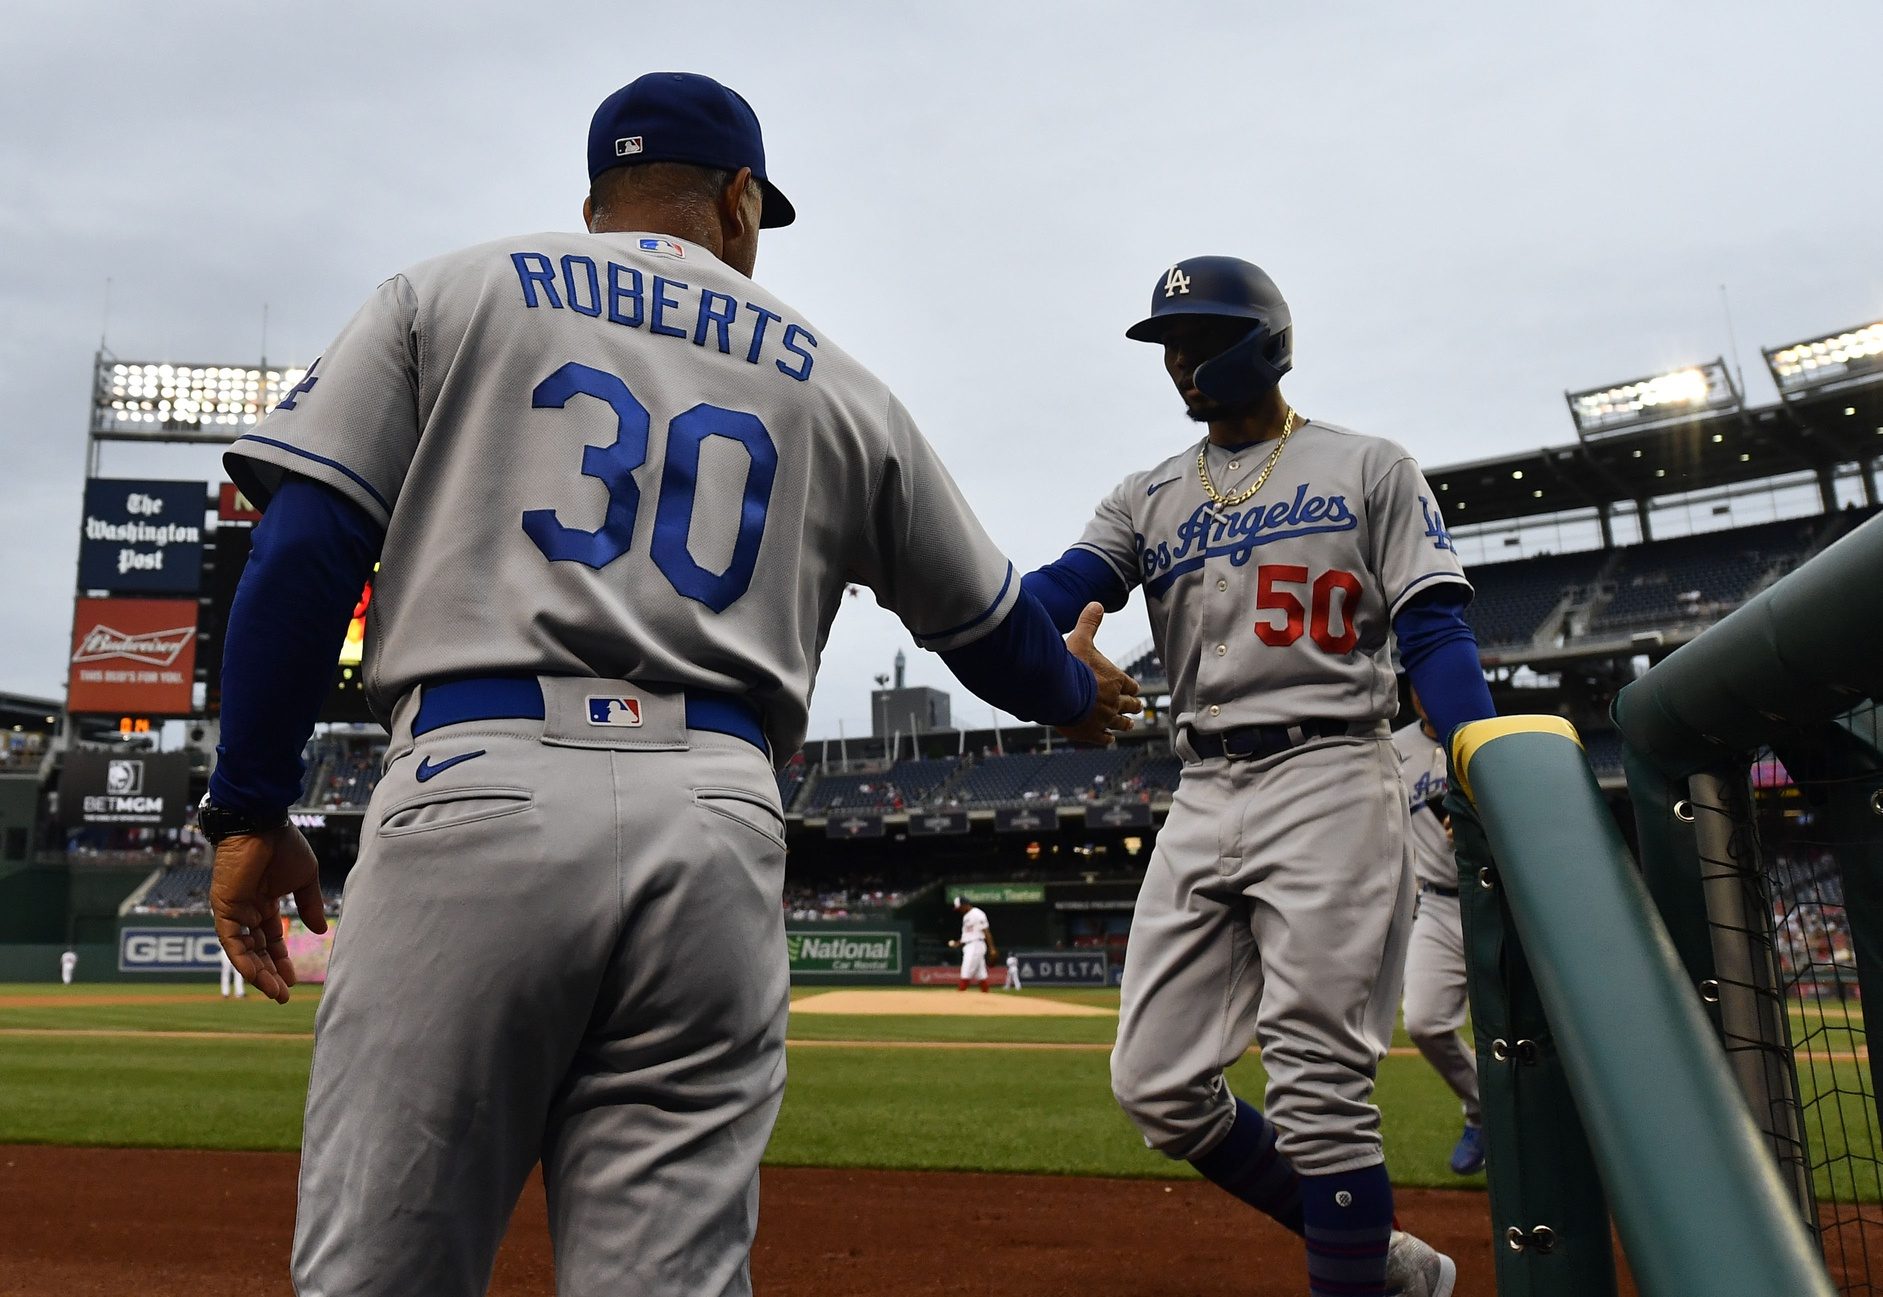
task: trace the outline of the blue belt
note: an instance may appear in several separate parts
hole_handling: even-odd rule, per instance
[[[501,719],[545,719],[546,709],[541,687],[535,677],[479,677],[421,685],[420,705],[411,725],[414,738],[444,726],[468,722]],[[742,739],[769,755],[769,748],[758,707],[745,699],[714,690],[687,687],[684,692],[686,725],[689,729],[718,732]]]

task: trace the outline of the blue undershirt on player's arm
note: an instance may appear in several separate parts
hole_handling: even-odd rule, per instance
[[[983,700],[1026,721],[1047,725],[1072,725],[1085,717],[1097,699],[1097,684],[1091,669],[1069,653],[1041,602],[1023,587],[1013,608],[994,630],[965,646],[939,654],[959,681]]]
[[[1440,740],[1448,743],[1451,732],[1460,724],[1496,715],[1483,675],[1474,633],[1461,616],[1469,598],[1468,591],[1451,582],[1412,598],[1393,621],[1401,660]]]
[[[1061,634],[1070,634],[1086,604],[1097,601],[1109,612],[1117,612],[1125,605],[1130,591],[1109,564],[1091,550],[1073,547],[1058,560],[1026,574],[1021,587],[1040,602]]]
[[[370,516],[335,490],[309,479],[290,475],[276,491],[254,533],[251,552],[232,605],[223,644],[222,724],[217,763],[209,784],[213,803],[258,816],[276,816],[298,800],[305,771],[300,755],[334,679],[337,655],[355,606],[380,551],[383,534]]]

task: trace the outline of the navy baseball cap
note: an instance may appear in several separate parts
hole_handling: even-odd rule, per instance
[[[613,167],[649,162],[675,162],[728,171],[746,167],[764,184],[760,228],[784,227],[795,221],[795,208],[767,176],[760,124],[749,104],[736,92],[709,77],[692,73],[663,72],[646,74],[606,98],[594,113],[587,142],[590,180]]]

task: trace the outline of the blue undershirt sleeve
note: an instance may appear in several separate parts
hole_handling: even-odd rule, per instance
[[[1023,579],[1023,589],[1037,599],[1062,635],[1072,632],[1079,615],[1087,604],[1097,601],[1109,612],[1118,612],[1128,600],[1129,590],[1109,563],[1091,550],[1075,546],[1057,560],[1027,574]]]
[[[1470,594],[1467,589],[1454,583],[1447,583],[1410,599],[1393,621],[1400,657],[1435,731],[1446,744],[1456,726],[1496,715],[1484,677],[1474,634],[1462,615]]]
[[[223,643],[222,714],[218,760],[209,785],[213,803],[259,817],[274,817],[298,801],[305,772],[300,755],[334,679],[338,653],[354,608],[378,556],[384,536],[376,520],[334,488],[291,474],[276,491],[254,533],[250,555],[233,601]]]
[[[1075,724],[1089,712],[1097,699],[1097,683],[1091,670],[1068,651],[1044,608],[1035,596],[1023,587],[1013,608],[994,630],[964,646],[942,652],[940,656],[957,679],[984,701],[1030,722],[1055,726]]]

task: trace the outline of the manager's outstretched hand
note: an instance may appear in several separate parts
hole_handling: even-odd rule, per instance
[[[243,978],[273,1000],[285,1004],[296,977],[280,922],[280,897],[293,893],[304,925],[317,934],[328,930],[318,879],[318,861],[299,829],[288,823],[262,833],[232,835],[217,846],[210,892],[210,906],[216,932],[224,951]]]
[[[1115,742],[1114,735],[1133,729],[1131,716],[1144,710],[1137,681],[1119,669],[1095,647],[1094,637],[1104,615],[1103,606],[1096,601],[1086,605],[1066,643],[1068,650],[1093,670],[1098,686],[1097,697],[1091,711],[1076,725],[1057,727],[1057,732],[1073,742],[1109,747]]]

